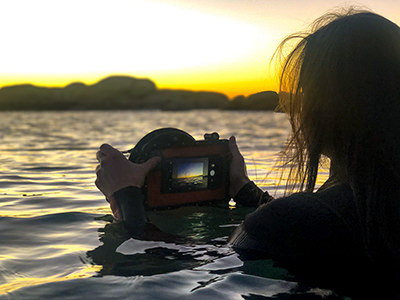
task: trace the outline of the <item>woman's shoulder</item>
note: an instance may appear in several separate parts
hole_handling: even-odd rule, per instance
[[[296,222],[303,222],[305,216],[310,217],[315,221],[319,220],[322,217],[326,222],[326,217],[332,215],[332,217],[340,215],[351,215],[355,213],[355,207],[352,190],[348,184],[336,182],[338,183],[327,186],[325,185],[316,192],[302,192],[294,193],[288,196],[278,198],[258,208],[255,213],[275,215],[280,218],[286,219],[290,217],[291,221]]]
[[[348,242],[354,240],[354,236],[351,224],[354,220],[355,211],[354,204],[351,197],[352,193],[349,187],[345,185],[336,185],[322,191],[315,193],[296,193],[289,196],[276,199],[268,204],[261,206],[247,217],[243,225],[246,232],[251,235],[254,239],[265,241],[268,245],[265,246],[273,252],[273,247],[278,251],[286,249],[288,253],[292,252],[288,249],[297,249],[296,254],[304,254],[311,249],[319,249],[319,253],[326,252],[331,252],[334,247],[337,252],[338,248],[345,247],[338,252],[344,251]]]

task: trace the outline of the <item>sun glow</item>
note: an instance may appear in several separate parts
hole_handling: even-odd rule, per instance
[[[164,81],[166,74],[180,74],[179,78],[195,76],[197,72],[202,75],[200,82],[219,82],[222,77],[221,70],[231,70],[232,66],[255,55],[254,49],[260,49],[260,36],[267,38],[257,27],[230,18],[157,2],[138,0],[115,0],[111,6],[109,1],[95,0],[62,2],[47,0],[9,2],[2,5],[3,14],[0,20],[0,26],[11,29],[2,34],[3,48],[0,57],[0,86],[8,85],[13,82],[32,82],[49,86],[60,85],[79,80],[86,82],[112,74],[128,74],[141,77],[148,77],[156,81],[161,81],[161,85],[174,84],[171,80]],[[238,73],[234,77],[233,82],[250,81]],[[198,82],[198,75],[191,82]]]
[[[68,0],[0,1],[2,37],[2,47],[0,51],[0,87],[12,84],[30,83],[47,86],[62,86],[78,81],[90,84],[110,75],[127,75],[151,79],[160,87],[220,91],[231,97],[241,94],[247,95],[265,90],[277,90],[278,86],[275,71],[267,65],[277,45],[289,34],[306,29],[314,19],[340,5],[337,0],[315,1],[308,5],[294,1],[224,1],[202,0],[183,1],[179,0]],[[397,2],[385,1],[362,0],[360,4],[399,23]]]
[[[119,72],[165,70],[170,70],[208,65],[236,59],[245,53],[252,44],[254,30],[248,25],[235,22],[230,20],[180,8],[174,6],[135,0],[137,1],[117,1],[117,5],[110,6],[108,1],[75,1],[71,1],[71,5],[65,6],[61,11],[54,1],[41,1],[49,10],[50,16],[39,18],[30,12],[37,10],[37,2],[27,2],[26,14],[20,17],[28,22],[22,22],[6,18],[0,22],[4,25],[10,22],[13,26],[13,30],[6,33],[5,40],[16,40],[2,51],[2,72],[23,73],[57,73],[100,72],[112,70]],[[88,16],[86,12],[90,11],[95,7],[93,14]],[[16,49],[20,55],[15,55]]]

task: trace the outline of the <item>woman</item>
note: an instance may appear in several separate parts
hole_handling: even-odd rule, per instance
[[[281,79],[280,108],[288,114],[293,131],[284,152],[284,160],[290,168],[287,185],[288,196],[274,200],[255,186],[247,177],[244,162],[233,137],[229,140],[233,159],[231,167],[231,194],[239,204],[259,206],[249,215],[231,237],[230,242],[241,253],[274,258],[288,268],[309,276],[323,272],[326,279],[331,280],[339,276],[349,279],[354,275],[359,282],[365,279],[360,274],[372,274],[372,270],[389,274],[384,281],[396,274],[399,266],[400,231],[400,125],[400,27],[388,20],[372,12],[350,10],[344,13],[327,14],[315,21],[309,33],[293,35],[281,44],[280,49],[289,41],[299,39],[298,43],[286,57],[282,67]],[[97,186],[111,200],[128,186],[142,187],[146,174],[158,163],[156,157],[142,165],[128,164],[121,154],[110,146],[103,145],[98,154],[99,162]],[[331,162],[331,177],[318,191],[314,191],[319,165],[323,156],[329,157]],[[121,198],[140,198],[140,189],[126,193]],[[125,169],[124,174],[131,174],[122,178],[118,165]],[[138,231],[144,233],[145,225]]]

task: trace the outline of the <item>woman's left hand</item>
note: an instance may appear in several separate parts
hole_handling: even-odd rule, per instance
[[[107,144],[103,144],[100,148],[96,155],[97,159],[100,163],[96,168],[96,173],[97,177],[95,184],[107,199],[111,199],[112,195],[117,191],[126,187],[131,186],[142,187],[148,173],[157,166],[160,161],[160,157],[154,157],[142,164],[136,164],[126,159],[126,157],[118,150]]]

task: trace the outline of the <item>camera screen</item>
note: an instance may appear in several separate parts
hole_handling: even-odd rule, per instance
[[[204,158],[186,158],[174,159],[172,162],[172,177],[171,188],[178,191],[181,190],[191,190],[206,189],[208,185],[208,157]]]

